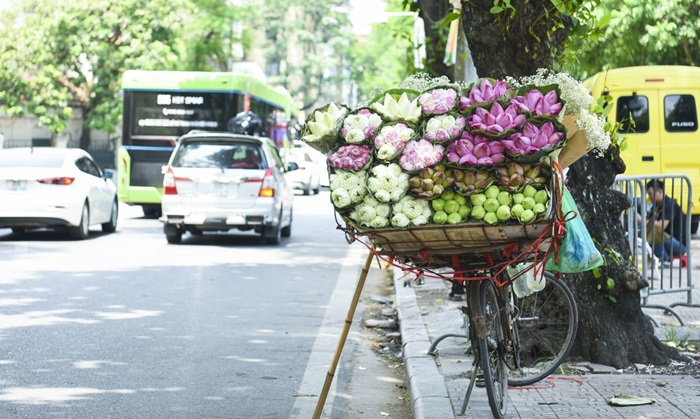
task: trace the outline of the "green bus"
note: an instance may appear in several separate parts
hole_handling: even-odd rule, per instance
[[[122,79],[123,107],[123,124],[121,145],[118,152],[117,163],[118,178],[117,183],[119,200],[127,204],[142,206],[145,215],[151,217],[160,215],[163,176],[160,170],[167,162],[178,137],[193,130],[227,131],[229,121],[241,112],[252,112],[260,118],[262,123],[262,135],[270,138],[281,148],[287,148],[289,143],[288,134],[298,115],[290,95],[284,88],[272,86],[259,78],[244,73],[126,70]]]

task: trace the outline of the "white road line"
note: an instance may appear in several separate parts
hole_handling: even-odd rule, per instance
[[[367,249],[361,245],[355,244],[349,248],[343,261],[337,282],[330,299],[318,334],[313,347],[291,414],[289,419],[308,419],[312,418],[337,347],[359,278],[367,253]],[[325,402],[322,418],[330,418],[330,412],[334,400],[338,371],[337,368]],[[346,356],[344,351],[342,357]]]

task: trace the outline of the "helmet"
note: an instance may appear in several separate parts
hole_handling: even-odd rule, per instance
[[[248,111],[239,113],[228,121],[227,127],[229,131],[236,134],[259,135],[262,130],[262,121],[255,113]]]

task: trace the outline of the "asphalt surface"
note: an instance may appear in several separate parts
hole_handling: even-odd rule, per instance
[[[410,278],[405,277],[401,270],[395,269],[394,273],[397,307],[403,346],[403,351],[414,419],[492,418],[485,389],[475,387],[469,399],[465,414],[461,414],[468,386],[473,357],[466,351],[467,346],[463,318],[459,308],[463,303],[449,300],[449,283],[439,279],[425,278],[423,285],[418,285]],[[584,363],[577,366],[578,374],[564,376],[554,375],[533,386],[509,389],[507,418],[700,418],[700,381],[688,375],[670,375],[645,373],[643,364],[638,366],[638,374],[624,373],[607,366]],[[700,307],[675,306],[673,310],[683,318],[684,326],[680,325],[675,317],[666,315],[663,310],[647,308],[643,310],[658,323],[656,334],[662,340],[669,340],[673,336],[681,336],[691,340],[700,340]],[[687,293],[659,293],[648,296],[647,305],[667,306],[677,302],[687,302]],[[631,396],[649,400],[651,404],[632,406],[615,406],[608,403],[611,398],[618,395]],[[694,239],[692,249],[696,260],[691,262],[693,280],[700,281],[700,241]],[[695,304],[700,303],[700,293],[693,288],[690,301]],[[435,356],[428,353],[433,342],[437,342]],[[672,268],[675,272],[686,271],[680,268]]]

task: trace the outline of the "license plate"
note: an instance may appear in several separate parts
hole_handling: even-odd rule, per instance
[[[226,183],[215,182],[212,186],[212,195],[216,196],[217,197],[227,197],[228,195],[228,186],[230,186]]]
[[[26,181],[18,180],[7,180],[6,183],[6,188],[8,191],[15,192],[19,192],[26,191]]]

